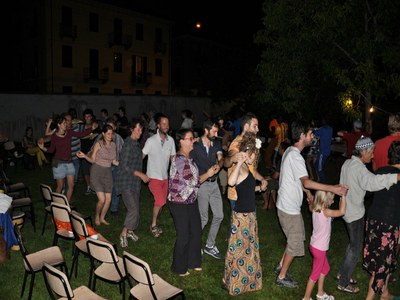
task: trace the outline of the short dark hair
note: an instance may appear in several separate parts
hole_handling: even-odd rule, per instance
[[[213,120],[209,119],[205,121],[204,120],[203,126],[203,130],[206,129],[210,131],[213,126],[217,127],[218,129],[219,127],[219,126],[218,122],[217,122]]]
[[[94,115],[93,110],[88,108],[83,111],[83,116],[86,116],[84,115],[90,114],[93,118]]]
[[[141,119],[137,118],[132,118],[129,128],[132,130],[137,126],[138,123],[142,128],[143,126]]]
[[[103,113],[104,113],[108,115],[108,110],[104,108],[103,109],[102,108],[100,112]]]
[[[162,113],[160,113],[157,115],[156,124],[160,124],[162,118],[167,118],[168,120],[168,117]]]
[[[400,141],[393,141],[389,147],[388,152],[389,163],[390,165],[399,164],[400,162]]]
[[[177,131],[175,135],[175,139],[176,145],[179,150],[180,147],[180,140],[185,138],[185,136],[188,132],[192,132],[193,134],[193,130],[189,128],[182,128],[178,130]]]
[[[308,123],[304,121],[300,120],[296,121],[293,121],[291,127],[292,138],[294,143],[295,143],[299,142],[300,138],[300,137],[302,133],[306,135],[309,130],[312,130],[312,126]]]
[[[251,125],[249,124],[251,124],[251,120],[253,119],[257,119],[257,116],[254,114],[250,112],[246,113],[242,118],[241,125],[241,131],[243,131],[245,124]]]

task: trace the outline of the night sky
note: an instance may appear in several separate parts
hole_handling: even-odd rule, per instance
[[[200,33],[196,33],[205,37],[229,43],[233,45],[247,44],[248,45],[253,43],[253,36],[256,31],[262,28],[262,24],[261,19],[263,15],[262,8],[263,0],[251,0],[240,4],[230,1],[203,0],[197,1],[182,1],[174,0],[170,1],[154,0],[96,0],[128,7],[137,11],[154,15],[169,19],[176,22],[173,28],[175,35],[182,33],[194,33],[195,31],[194,26],[196,22],[201,22],[203,26]]]

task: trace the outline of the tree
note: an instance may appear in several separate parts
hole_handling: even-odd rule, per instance
[[[263,82],[263,88],[257,95],[258,100],[290,113],[295,112],[300,115],[307,115],[307,111],[313,110],[321,114],[326,108],[339,106],[338,96],[345,94],[361,100],[359,103],[381,105],[390,97],[398,97],[400,93],[399,27],[397,26],[400,6],[397,2],[386,0],[379,1],[357,0],[334,1],[330,0],[265,0],[264,5],[264,17],[263,21],[265,28],[257,33],[255,41],[264,48],[258,68],[258,72]]]

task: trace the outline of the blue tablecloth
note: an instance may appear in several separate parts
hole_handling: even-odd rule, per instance
[[[14,226],[12,222],[12,220],[9,213],[7,212],[5,213],[0,213],[0,226],[4,228],[4,239],[6,243],[7,252],[13,245],[18,245],[18,242],[15,235],[14,230]]]

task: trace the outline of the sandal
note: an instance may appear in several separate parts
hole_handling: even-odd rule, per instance
[[[121,234],[120,239],[120,244],[121,248],[125,248],[128,247],[128,243],[127,238],[126,236],[122,236]]]
[[[351,278],[350,277],[349,283],[354,285],[358,283],[357,282],[355,279]],[[340,280],[341,276],[340,274],[337,274],[336,279],[339,280]]]
[[[187,271],[186,273],[179,274],[180,277],[185,277],[191,274]]]
[[[156,226],[152,227],[150,227],[151,232],[153,236],[157,238],[158,237],[161,235],[162,231],[163,230],[161,230]]]
[[[360,290],[357,286],[354,286],[349,284],[345,287],[338,285],[337,288],[340,292],[341,291],[353,294],[357,294]]]

